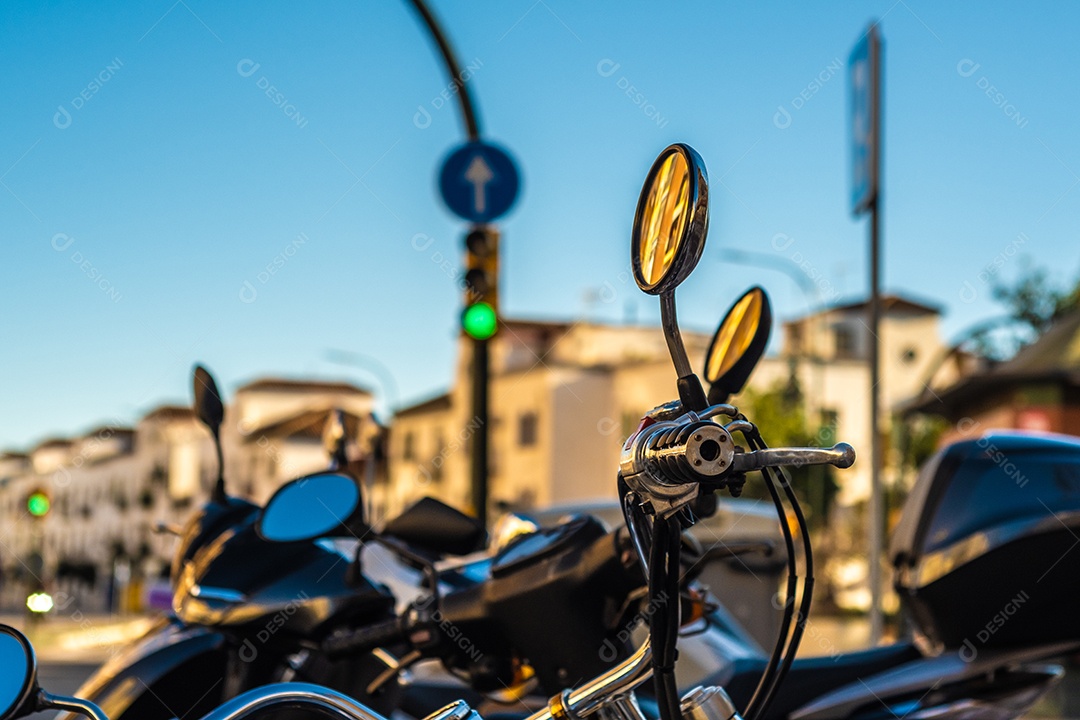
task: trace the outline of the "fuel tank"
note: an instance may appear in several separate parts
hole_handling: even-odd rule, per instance
[[[393,597],[384,589],[373,584],[359,573],[349,572],[351,558],[338,551],[331,539],[290,543],[269,542],[259,537],[253,522],[246,522],[222,532],[197,550],[179,569],[174,589],[173,608],[177,618],[185,624],[209,627],[231,627],[234,633],[253,643],[263,644],[278,634],[318,638],[332,619],[334,626],[354,620],[367,620],[393,612]]]

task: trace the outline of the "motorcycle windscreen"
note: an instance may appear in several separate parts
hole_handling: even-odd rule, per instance
[[[993,647],[1020,646],[1080,638],[1080,615],[1073,611],[1080,584],[1080,502],[1080,440],[1063,436],[1000,433],[952,444],[928,463],[907,500],[889,554],[896,570],[896,586],[918,631],[936,645],[947,647]]]

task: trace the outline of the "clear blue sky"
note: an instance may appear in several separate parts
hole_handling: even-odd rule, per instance
[[[0,265],[0,448],[22,448],[48,435],[81,433],[103,419],[132,421],[161,401],[189,402],[189,371],[195,360],[209,364],[228,391],[256,376],[313,374],[379,386],[377,376],[328,361],[330,347],[368,354],[391,368],[402,402],[442,389],[451,377],[460,293],[437,260],[458,261],[462,225],[441,206],[433,186],[438,163],[463,136],[454,106],[435,107],[448,80],[418,22],[403,0],[310,3],[182,1],[3,3],[4,129],[0,139],[2,261]],[[655,154],[673,140],[689,142],[704,156],[713,183],[711,234],[701,265],[679,296],[686,326],[708,329],[745,285],[764,283],[781,318],[800,313],[808,301],[790,276],[777,272],[722,261],[722,248],[737,247],[809,262],[825,287],[849,296],[866,291],[865,225],[847,212],[846,75],[837,69],[870,19],[880,17],[886,45],[885,284],[943,304],[949,334],[998,311],[978,273],[1006,252],[1002,276],[1012,277],[1025,254],[1066,283],[1080,270],[1080,174],[1078,6],[1051,4],[895,0],[825,3],[579,3],[562,0],[442,1],[433,3],[466,65],[488,136],[513,150],[523,169],[523,197],[504,223],[503,301],[511,316],[654,320],[658,311],[625,279],[629,227],[641,180]],[[586,303],[586,294],[608,282],[617,290],[614,303]],[[431,114],[428,128],[413,122],[420,105]],[[257,292],[252,303],[241,300],[246,281]],[[259,279],[283,252],[285,262]]]

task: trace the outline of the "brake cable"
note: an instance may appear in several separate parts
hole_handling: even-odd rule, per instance
[[[680,603],[679,598],[681,536],[681,524],[675,516],[664,519],[656,518],[653,523],[653,534],[649,570],[650,603],[653,609],[649,630],[653,653],[652,660],[656,697],[661,720],[682,720],[679,695],[674,671],[677,654]]]
[[[755,720],[762,715],[761,706],[766,703],[787,645],[794,613],[794,607],[798,576],[793,536],[786,520],[786,511],[772,476],[765,467],[762,475],[779,517],[787,554],[787,564],[788,574],[783,617],[777,639],[767,665],[751,698],[747,705],[744,716],[748,720]],[[752,450],[764,445],[755,429],[753,431],[743,430],[743,434]]]
[[[776,472],[780,475],[781,484],[795,514],[804,551],[805,576],[803,583],[803,590],[795,625],[782,663],[770,686],[753,716],[748,716],[748,720],[755,720],[764,717],[795,658],[807,623],[814,588],[813,558],[808,525],[797,497],[792,489],[790,479],[782,468],[776,469],[766,467],[762,469],[763,476]],[[753,449],[763,449],[767,447],[757,430],[746,438]],[[789,595],[789,606],[794,606],[794,595]],[[767,482],[772,488],[775,482],[774,478],[768,478]]]

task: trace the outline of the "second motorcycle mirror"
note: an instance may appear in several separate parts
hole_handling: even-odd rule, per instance
[[[268,501],[258,521],[257,531],[265,539],[276,542],[292,542],[309,540],[334,534],[353,534],[352,527],[362,514],[359,487],[354,479],[346,475],[331,473],[322,473],[293,480],[280,488]]]
[[[216,435],[223,421],[224,415],[224,407],[216,384],[210,373],[203,366],[196,366],[193,379],[193,391],[195,411],[200,420],[204,424]]]
[[[705,358],[705,379],[710,385],[708,396],[709,404],[725,403],[728,397],[741,391],[764,352],[770,335],[772,319],[770,303],[762,287],[753,287],[738,299],[727,312],[711,342]]]

